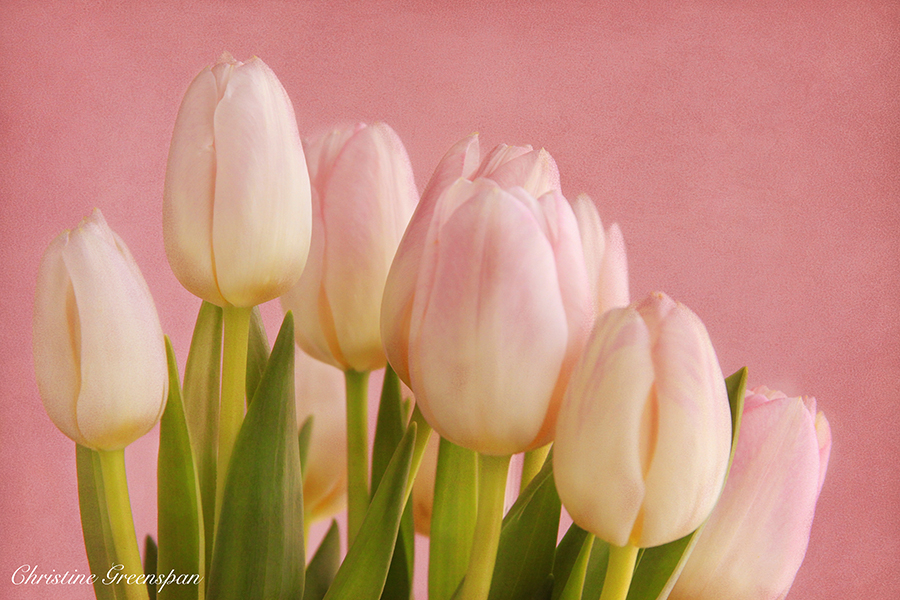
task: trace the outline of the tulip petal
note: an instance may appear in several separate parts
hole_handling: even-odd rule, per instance
[[[672,598],[709,598],[732,597],[763,599],[783,598],[789,589],[806,551],[818,487],[819,465],[818,443],[812,416],[799,398],[778,398],[767,402],[753,403],[745,409],[737,447],[726,487],[695,548],[673,592]]]
[[[456,143],[443,157],[426,187],[400,242],[386,280],[381,313],[381,327],[382,339],[387,357],[398,376],[406,383],[410,382],[408,362],[409,325],[415,288],[425,239],[428,233],[435,205],[440,195],[455,181],[461,177],[467,178],[477,165],[479,154],[479,143],[477,134],[473,134]]]
[[[66,230],[51,242],[44,254],[40,265],[36,290],[33,323],[33,350],[37,382],[44,406],[52,422],[70,438],[84,446],[91,445],[79,431],[76,416],[76,402],[81,384],[80,375],[80,333],[74,292],[65,262],[64,255],[70,233]],[[64,310],[60,310],[60,303],[64,304]]]
[[[650,330],[659,332],[654,343],[653,355],[659,415],[659,428],[651,465],[646,480],[645,517],[639,545],[643,547],[659,545],[688,534],[699,526],[710,513],[721,491],[726,472],[731,442],[731,419],[724,379],[704,325],[688,308],[661,294],[661,302],[646,302],[638,307]]]
[[[212,245],[218,286],[223,297],[233,306],[252,306],[281,295],[297,282],[306,262],[310,241],[309,177],[290,99],[272,71],[259,59],[254,58],[234,71],[215,113],[215,144],[217,159]]]
[[[212,251],[213,207],[216,185],[216,150],[213,120],[219,95],[216,78],[208,67],[194,79],[186,92],[177,116],[166,169],[163,210],[163,230],[166,253],[171,267],[179,281],[191,292],[218,305],[227,304],[218,289]]]
[[[414,302],[410,330],[410,376],[423,414],[441,435],[461,445],[491,454],[508,454],[523,450],[535,438],[542,422],[565,354],[567,335],[564,309],[558,286],[552,249],[532,215],[522,204],[492,184],[470,184],[478,191],[446,217],[441,212],[443,203],[451,203],[458,198],[448,192],[439,203],[429,236],[437,236],[433,257],[425,255]]]
[[[598,283],[596,295],[596,309],[599,314],[611,308],[629,305],[630,298],[627,261],[624,238],[618,223],[613,223],[607,232],[605,247],[597,279]]]
[[[477,176],[488,177],[498,183],[502,188],[506,189],[516,186],[521,187],[536,198],[550,191],[560,191],[560,183],[557,165],[549,153],[543,149],[528,152],[510,159],[507,152],[505,161],[492,169],[486,168]]]
[[[581,359],[574,371],[558,422],[554,450],[554,470],[560,497],[574,521],[600,538],[622,547],[628,542],[645,495],[644,472],[640,454],[642,428],[645,410],[653,388],[653,370],[650,335],[644,322],[633,308],[611,310],[598,319]]]
[[[397,134],[385,124],[377,124],[359,131],[347,141],[336,160],[323,194],[327,200],[322,207],[326,233],[323,288],[333,315],[337,342],[348,367],[360,371],[368,371],[384,367],[385,360],[380,331],[381,303],[388,272],[396,250],[418,200],[418,196],[409,159]]]
[[[122,252],[99,213],[93,215],[71,234],[63,257],[71,278],[80,326],[81,387],[78,398],[76,419],[80,431],[93,448],[109,450],[122,448],[151,429],[161,417],[167,391],[167,369],[162,333],[150,292],[142,278],[133,276],[137,269],[130,255]]]
[[[560,290],[566,316],[568,336],[566,354],[541,431],[531,447],[539,447],[552,441],[559,407],[573,367],[581,353],[593,322],[593,314],[583,251],[579,241],[577,221],[567,200],[557,191],[551,191],[532,201],[536,217],[553,249],[558,280],[557,285]],[[523,201],[530,197],[523,188],[514,188],[511,192]]]

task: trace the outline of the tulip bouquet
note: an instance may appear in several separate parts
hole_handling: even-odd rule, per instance
[[[429,536],[428,599],[436,600],[740,598],[784,598],[804,556],[831,445],[828,423],[811,398],[793,398],[764,388],[746,389],[746,369],[724,378],[705,327],[694,312],[660,292],[630,303],[624,241],[618,225],[605,229],[590,197],[564,198],[555,161],[546,151],[501,144],[482,158],[477,134],[450,147],[419,197],[403,143],[384,123],[341,128],[301,141],[290,100],[273,72],[257,57],[241,64],[226,54],[190,84],[175,122],[165,181],[163,215],[165,248],[172,270],[185,288],[203,300],[183,374],[159,323],[152,297],[124,241],[109,228],[99,210],[51,242],[40,265],[34,313],[34,357],[40,393],[51,420],[75,442],[82,526],[96,597],[105,598],[408,600],[414,593],[415,530]],[[158,532],[139,554],[125,479],[124,448],[159,423]],[[279,297],[286,316],[271,347],[256,306]],[[369,439],[368,373],[385,368],[373,444]],[[310,525],[347,507],[346,530],[333,523],[317,549],[307,548]],[[508,511],[504,501],[512,456],[523,455],[518,497]],[[560,537],[563,508],[574,522]]]

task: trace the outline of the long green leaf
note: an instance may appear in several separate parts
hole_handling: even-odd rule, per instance
[[[489,600],[530,600],[544,589],[546,580],[551,574],[554,561],[561,506],[553,478],[551,452],[541,470],[521,494],[504,519],[490,591]]]
[[[198,582],[181,585],[168,585],[159,590],[158,597],[162,600],[196,600],[203,597],[205,586],[205,546],[204,527],[198,478],[195,470],[190,438],[182,404],[176,360],[170,340],[166,337],[166,348],[169,376],[169,393],[166,408],[160,422],[160,436],[157,471],[158,490],[157,495],[158,517],[158,572],[165,577],[169,573],[198,575]]]
[[[331,525],[315,554],[306,569],[306,579],[303,600],[322,600],[331,584],[340,565],[340,546],[339,529],[337,521],[333,520]]]
[[[85,547],[91,573],[96,574],[97,578],[93,583],[96,600],[117,600],[117,587],[110,585],[105,585],[101,582],[104,575],[116,561],[104,491],[103,480],[98,453],[89,448],[76,444],[76,462],[79,504]]]
[[[477,513],[477,481],[478,457],[476,452],[456,445],[442,437],[439,444],[430,532],[428,587],[430,600],[450,600],[458,588],[466,573],[470,555]]]
[[[200,307],[185,368],[183,391],[184,412],[194,452],[195,467],[200,489],[200,496],[203,512],[205,542],[204,546],[205,572],[209,573],[212,556],[214,532],[218,430],[218,419],[220,392],[220,379],[223,327],[223,308],[204,301]]]
[[[554,583],[552,595],[552,600],[558,600],[567,582],[573,566],[577,559],[588,533],[573,523],[569,528],[557,547],[552,572]]]
[[[398,534],[401,518],[406,500],[406,488],[416,436],[416,423],[411,423],[397,448],[384,474],[373,498],[357,536],[326,595],[324,600],[378,600],[384,587]]]
[[[302,480],[294,399],[294,347],[292,314],[287,312],[264,373],[236,440],[228,472],[209,577],[207,598],[211,600],[243,600],[255,598],[299,599],[303,597],[305,572],[303,523],[302,518]]]
[[[152,536],[148,535],[145,537],[144,566],[144,573],[148,576],[152,575],[155,576],[158,572],[158,547]],[[147,589],[150,600],[157,600],[157,586],[147,583]]]
[[[385,372],[379,406],[373,447],[372,462],[371,489],[376,490],[389,463],[404,434],[405,429],[406,411],[402,404],[399,378],[388,364]],[[414,550],[414,534],[411,504],[408,502],[401,520],[401,526],[382,596],[382,600],[409,600],[412,589]]]
[[[656,547],[644,549],[636,568],[627,600],[665,600],[671,591],[703,528],[702,524],[696,531],[670,543]],[[745,367],[725,379],[732,416],[732,443],[729,461],[729,469],[734,455],[740,428],[741,417],[743,409],[747,372]]]

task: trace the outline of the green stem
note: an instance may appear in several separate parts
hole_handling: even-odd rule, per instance
[[[478,507],[472,548],[469,563],[459,600],[484,600],[488,598],[498,548],[504,508],[506,483],[510,456],[499,457],[479,454]]]
[[[216,524],[220,515],[229,465],[234,445],[244,418],[248,339],[252,307],[230,307],[223,307],[224,323],[224,331],[221,398],[221,403],[219,415],[215,518]]]
[[[594,536],[588,532],[567,580],[564,588],[558,600],[580,600],[582,597],[586,573],[593,544]]]
[[[525,453],[520,483],[520,494],[524,491],[533,478],[539,473],[545,461],[550,449],[551,444],[546,445],[532,450]]]
[[[417,431],[413,455],[408,479],[404,505],[412,493],[416,477],[432,432],[432,429],[416,405],[413,413],[411,421],[417,424]]]
[[[139,575],[144,573],[135,533],[125,471],[124,449],[110,451],[98,451],[100,461],[107,506],[116,559],[123,568],[116,574],[131,575]],[[149,596],[146,585],[134,583],[130,584],[125,583],[122,587],[127,600],[148,600]]]
[[[600,600],[625,600],[630,586],[639,548],[628,545],[620,547],[611,544],[606,574]]]
[[[368,472],[368,428],[367,413],[369,372],[359,372],[350,370],[345,372],[346,395],[347,431],[348,514],[348,548],[352,545],[365,517],[369,503]]]

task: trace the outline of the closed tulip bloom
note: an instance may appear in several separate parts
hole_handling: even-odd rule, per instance
[[[166,405],[168,381],[164,339],[152,297],[136,263],[125,244],[108,226],[99,210],[95,209],[74,231],[65,231],[53,240],[45,252],[39,268],[33,319],[33,350],[38,387],[48,416],[62,432],[77,443],[98,450],[120,450],[148,432],[159,420]]]
[[[577,220],[582,242],[594,306],[595,314],[599,315],[612,308],[628,306],[630,300],[627,261],[624,239],[617,223],[612,224],[605,232],[597,209],[593,201],[586,194],[580,194],[571,204]]]
[[[182,285],[192,293],[219,306],[250,307],[280,296],[296,283],[302,272],[309,252],[311,217],[309,177],[290,99],[273,72],[258,57],[241,64],[225,53],[213,67],[204,69],[189,86],[178,112],[170,148],[165,181],[163,230],[166,252],[172,269]]]
[[[440,161],[425,190],[399,245],[388,275],[382,304],[381,319],[382,337],[388,360],[401,379],[409,385],[410,379],[408,361],[408,340],[415,284],[419,272],[425,241],[439,197],[460,178],[472,181],[477,178],[491,179],[504,189],[520,187],[536,198],[552,190],[560,191],[559,175],[556,163],[546,150],[533,150],[531,146],[518,146],[498,145],[481,161],[478,135],[473,134],[457,142]]]
[[[410,385],[425,418],[442,437],[483,454],[506,455],[543,445],[552,439],[553,425],[568,375],[583,345],[591,316],[587,277],[575,219],[568,202],[555,190],[535,198],[522,188],[502,189],[495,181],[458,179],[437,200],[421,252],[419,272],[411,287],[413,295],[407,338],[394,342],[408,358]]]
[[[313,358],[298,350],[295,354],[295,399],[298,428],[311,416],[313,420],[306,461],[303,466],[304,476],[303,486],[304,510],[311,522],[328,517],[343,509],[346,503],[347,483],[346,458],[347,448],[346,425],[346,405],[344,401],[344,375],[340,370]]]
[[[704,528],[671,594],[672,599],[763,600],[783,599],[787,594],[805,555],[816,503],[825,476],[831,448],[830,428],[823,414],[817,412],[814,398],[788,398],[785,394],[762,387],[747,393],[735,456],[722,496]]]
[[[730,451],[731,433],[730,409],[723,377],[705,326],[690,309],[659,292],[636,304],[606,312],[598,318],[584,352],[572,376],[558,422],[554,450],[554,474],[560,498],[576,524],[615,546],[651,547],[673,541],[693,531],[707,518],[721,492]]]
[[[281,297],[282,307],[294,311],[296,338],[301,347],[313,357],[346,370],[369,371],[383,367],[386,363],[379,322],[385,283],[394,255],[418,200],[418,196],[408,156],[397,134],[385,123],[331,131],[305,143],[313,194],[313,222],[312,243],[308,265],[297,285]]]

